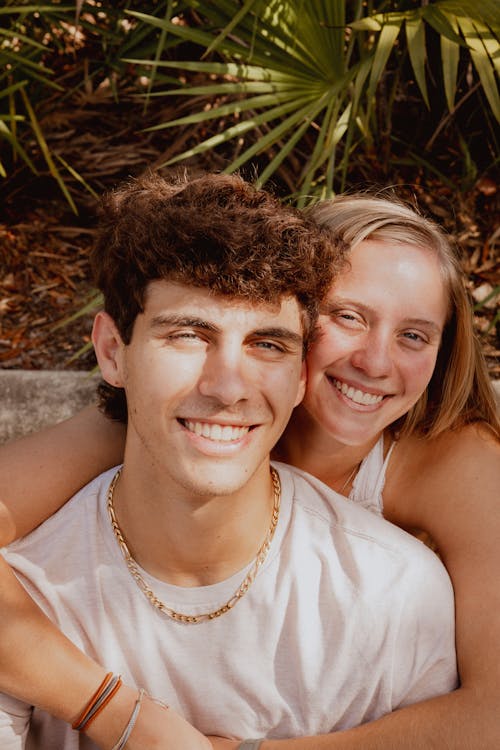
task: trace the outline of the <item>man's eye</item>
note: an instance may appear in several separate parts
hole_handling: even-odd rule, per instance
[[[202,339],[199,333],[192,331],[181,331],[179,332],[174,332],[169,334],[164,338],[168,341],[197,341]]]
[[[285,350],[283,346],[272,341],[255,341],[255,346],[261,349],[267,350],[269,351],[284,352]]]

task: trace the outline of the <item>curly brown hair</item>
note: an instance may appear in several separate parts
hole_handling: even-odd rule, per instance
[[[274,303],[288,296],[296,297],[302,311],[305,349],[310,339],[317,317],[319,303],[343,263],[343,254],[330,233],[295,209],[282,204],[268,192],[259,190],[235,175],[209,174],[190,180],[185,177],[168,181],[154,173],[126,183],[104,198],[96,242],[90,257],[98,288],[103,292],[105,309],[113,319],[125,344],[130,343],[135,319],[144,309],[146,291],[150,281],[162,279],[212,290],[214,294],[241,298],[257,303],[267,302]],[[116,418],[124,418],[123,407],[113,408],[112,391],[106,389],[103,409]]]

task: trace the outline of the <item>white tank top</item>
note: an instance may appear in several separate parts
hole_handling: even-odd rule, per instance
[[[352,489],[349,495],[349,499],[359,504],[369,510],[379,515],[383,515],[383,501],[382,492],[384,487],[386,470],[393,449],[396,443],[393,441],[384,460],[384,437],[382,434],[377,442],[363,460],[353,483]]]

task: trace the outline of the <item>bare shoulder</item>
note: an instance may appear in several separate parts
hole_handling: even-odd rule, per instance
[[[461,683],[484,701],[497,702],[500,689],[500,662],[490,659],[500,639],[500,589],[498,582],[500,565],[500,444],[484,425],[472,425],[447,433],[434,440],[408,438],[397,445],[391,458],[384,497],[385,504],[387,488],[387,517],[404,528],[424,530],[435,543],[453,583],[456,610],[456,644]]]
[[[457,430],[447,432],[432,440],[414,437],[405,438],[398,443],[390,461],[384,493],[384,505],[387,517],[392,521],[404,527],[423,529],[435,537],[441,536],[439,527],[459,518],[463,518],[464,523],[471,523],[471,517],[491,511],[495,515],[500,514],[500,443],[486,425],[472,424]]]

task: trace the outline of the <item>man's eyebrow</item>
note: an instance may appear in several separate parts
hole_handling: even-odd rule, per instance
[[[162,328],[174,326],[197,328],[214,332],[218,332],[220,329],[215,325],[204,319],[192,316],[179,314],[161,314],[152,318],[150,326],[152,328]]]
[[[177,314],[161,314],[152,318],[150,325],[152,329],[159,328],[177,327],[196,328],[219,334],[220,328],[214,324],[204,319],[192,316]],[[253,330],[249,332],[248,337],[270,338],[302,346],[303,342],[303,337],[295,332],[286,327],[272,326]]]
[[[265,327],[267,328],[257,329],[251,332],[250,336],[254,337],[271,338],[297,345],[302,346],[303,342],[303,336],[285,327]]]

